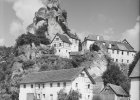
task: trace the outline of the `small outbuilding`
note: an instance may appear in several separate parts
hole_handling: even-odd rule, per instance
[[[121,86],[119,86],[111,84],[106,84],[108,85],[104,87],[104,88],[100,93],[100,100],[129,100],[129,96]]]

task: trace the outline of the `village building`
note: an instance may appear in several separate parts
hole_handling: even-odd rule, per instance
[[[129,64],[132,62],[136,53],[136,52],[133,47],[129,44],[127,40],[125,38],[124,40],[120,42],[121,41],[114,41],[104,40],[104,38],[102,36],[90,35],[86,37],[85,37],[84,41],[82,43],[82,51],[85,52],[88,50],[90,50],[90,46],[93,44],[100,44],[103,48],[105,50],[109,53],[112,58],[114,62]]]
[[[64,90],[68,93],[71,90],[78,90],[81,95],[81,96],[80,100],[92,100],[93,92],[93,84],[95,83],[91,76],[90,76],[88,72],[84,67],[79,67],[81,68],[64,69],[58,70],[45,71],[41,72],[37,72],[29,74],[23,78],[20,84],[19,100],[32,100],[36,99],[41,100],[57,100],[58,92],[62,89],[66,89]]]
[[[131,81],[130,94],[130,99],[133,100],[139,100],[140,99],[139,95],[140,89],[140,59],[135,66],[132,72],[129,77],[130,77]]]
[[[70,53],[73,52],[78,52],[79,50],[79,40],[76,34],[75,35],[71,33],[65,34],[61,34],[57,33],[54,37],[51,43],[51,46],[55,47],[56,51],[56,53],[55,54],[61,57],[65,58],[69,58],[70,57]]]
[[[121,86],[119,86],[112,84],[106,84],[108,85],[104,87],[104,88],[100,93],[100,98],[103,98],[100,100],[129,100],[129,96]]]

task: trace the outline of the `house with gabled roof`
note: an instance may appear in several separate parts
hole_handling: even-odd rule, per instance
[[[54,37],[51,43],[51,46],[55,47],[56,51],[56,53],[55,54],[61,57],[65,58],[69,58],[70,54],[70,52],[78,52],[79,50],[79,40],[76,34],[75,35],[71,33],[65,34],[61,34],[57,33]]]
[[[94,44],[98,45],[97,44],[109,53],[112,58],[114,62],[129,64],[132,62],[136,53],[136,51],[134,49],[126,39],[125,39],[122,41],[115,41],[103,40],[105,39],[101,36],[94,35],[90,35],[86,37],[85,37],[84,41],[82,43],[82,51],[85,52],[88,50],[90,50],[90,46],[93,44]]]
[[[93,84],[95,84],[95,82],[91,76],[89,74],[87,70],[83,67],[81,67],[77,68],[66,69],[56,70],[46,71],[31,73],[25,76],[20,83],[20,89],[19,96],[19,100],[32,100],[36,99],[43,100],[57,100],[58,92],[62,89],[64,89],[67,93],[71,90],[78,90],[81,95],[81,96],[80,100],[92,100],[93,92]]]
[[[107,84],[104,88],[100,93],[100,98],[103,98],[100,100],[129,100],[129,96],[121,86],[119,86],[112,84]]]
[[[131,81],[130,90],[130,99],[133,100],[139,100],[140,99],[139,95],[140,91],[140,61],[139,59],[133,70],[129,77],[130,77]]]

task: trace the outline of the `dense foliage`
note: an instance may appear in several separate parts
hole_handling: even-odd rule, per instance
[[[100,47],[98,45],[94,44],[93,43],[90,47],[90,51],[97,51],[97,53],[100,49]]]
[[[122,71],[121,71],[119,66],[117,65],[119,64],[114,63],[110,63],[107,69],[103,74],[102,78],[103,78],[104,85],[108,85],[106,84],[109,83],[117,85],[122,86],[123,89],[128,93],[129,93],[130,86],[130,82],[128,81],[130,81],[128,77],[124,75]]]
[[[58,99],[56,100],[79,100],[81,97],[81,95],[78,90],[70,90],[68,94],[63,90],[65,89],[63,89],[59,91],[58,95]]]

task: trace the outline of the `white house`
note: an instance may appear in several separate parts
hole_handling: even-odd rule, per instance
[[[116,41],[112,41],[104,40],[103,37],[99,36],[89,35],[87,38],[86,36],[82,44],[82,51],[84,52],[90,49],[91,44],[95,44],[94,43],[102,45],[102,47],[104,47],[113,59],[115,63],[116,62],[128,64],[130,64],[133,60],[136,53],[136,52],[133,47],[129,44],[127,40],[125,39],[121,42]]]
[[[56,51],[56,55],[60,55],[58,56],[65,58],[69,58],[70,52],[78,52],[79,50],[79,40],[77,36],[78,35],[75,35],[71,33],[65,34],[61,34],[57,33],[54,37],[51,43],[51,46],[55,47]]]
[[[131,80],[130,94],[130,99],[133,100],[139,100],[140,98],[140,94],[139,96],[140,92],[140,70],[139,72],[140,68],[140,59],[135,66],[130,76],[129,76]]]
[[[23,78],[23,79],[20,84],[20,87],[19,100],[32,100],[35,98],[41,100],[57,100],[58,93],[61,89],[65,89],[68,93],[71,90],[77,90],[80,92],[81,96],[80,100],[92,100],[93,92],[93,87],[94,81],[92,77],[91,77],[86,69],[82,67],[78,68],[66,69],[56,70],[46,71],[33,73],[29,74]]]

